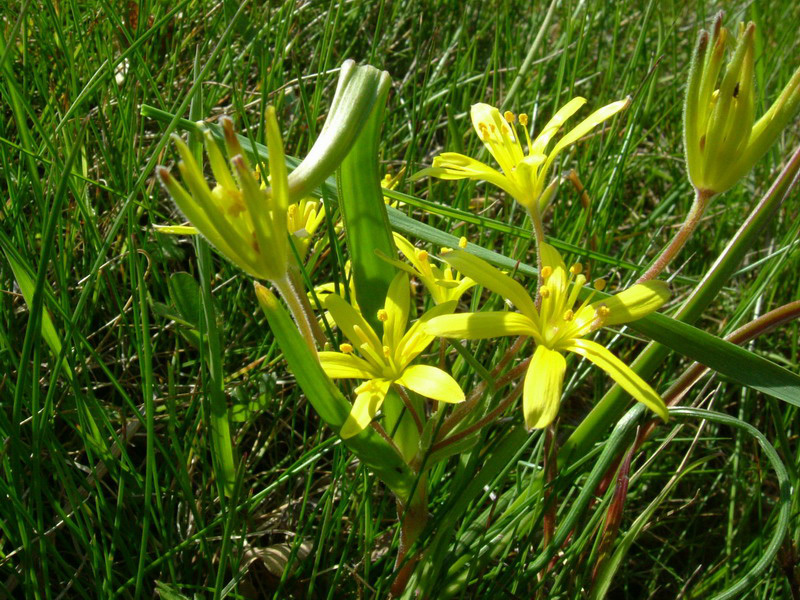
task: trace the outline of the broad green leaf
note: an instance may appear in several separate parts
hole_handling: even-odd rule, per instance
[[[357,301],[364,316],[377,332],[381,332],[382,328],[376,314],[382,308],[390,284],[395,274],[395,268],[375,255],[377,250],[393,258],[396,254],[392,233],[389,223],[380,183],[381,177],[378,164],[380,133],[389,85],[388,75],[374,69],[374,76],[383,80],[380,94],[364,127],[337,172],[338,200],[344,221],[347,245],[351,263]]]

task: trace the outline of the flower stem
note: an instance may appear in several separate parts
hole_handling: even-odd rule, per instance
[[[292,283],[290,276],[288,274],[281,278],[272,282],[288,306],[296,324],[301,334],[312,351],[316,355],[317,350],[313,330],[311,323],[312,316],[305,310],[295,287]]]
[[[402,595],[416,564],[420,557],[419,555],[406,560],[409,551],[424,529],[428,520],[427,497],[427,482],[424,473],[419,479],[411,498],[404,504],[397,500],[397,511],[400,522],[400,537],[395,566],[397,574],[391,588],[391,597],[398,597]]]
[[[678,254],[698,224],[710,199],[715,194],[708,190],[704,190],[696,189],[695,200],[686,219],[672,240],[643,275],[635,283],[643,283],[653,279],[659,275],[671,262]]]
[[[419,434],[422,434],[424,428],[420,416],[415,409],[409,397],[404,389],[399,385],[393,385],[395,390],[401,398],[406,409],[410,414],[415,424]]]
[[[432,446],[430,452],[434,453],[451,444],[455,443],[477,431],[486,425],[494,421],[496,417],[503,413],[508,407],[512,403],[520,396],[523,390],[523,384],[520,384],[490,412],[478,421],[462,430],[443,440],[438,442]],[[527,369],[527,361],[523,364]]]
[[[466,401],[458,405],[453,412],[444,422],[439,430],[437,437],[439,441],[443,440],[450,431],[465,417],[469,414],[483,395],[490,382],[482,381],[470,394]],[[527,336],[519,336],[508,349],[491,372],[492,376],[496,377],[508,363],[519,351],[527,340]],[[493,381],[491,387],[498,388],[498,381]]]

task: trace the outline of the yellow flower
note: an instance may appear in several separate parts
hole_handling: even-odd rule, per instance
[[[392,384],[401,385],[421,395],[441,402],[458,403],[464,400],[463,391],[452,377],[437,367],[409,364],[433,341],[434,336],[424,331],[424,325],[431,319],[452,310],[453,304],[440,305],[425,313],[406,331],[410,307],[410,292],[408,276],[401,272],[396,275],[389,287],[384,308],[379,311],[378,318],[383,324],[383,334],[381,339],[359,312],[336,294],[329,295],[323,303],[349,342],[340,346],[341,352],[324,351],[319,353],[320,363],[329,377],[367,380],[356,388],[356,399],[350,414],[339,434],[344,438],[352,437],[368,426],[380,407]]]
[[[470,113],[473,126],[484,145],[500,166],[502,173],[483,163],[458,153],[446,152],[434,158],[433,166],[417,173],[413,179],[428,175],[449,180],[466,179],[485,180],[503,189],[530,212],[533,217],[541,212],[555,188],[555,182],[545,190],[549,168],[560,152],[586,135],[595,127],[629,105],[629,99],[612,103],[596,111],[561,138],[548,153],[547,148],[564,123],[587,101],[583,98],[576,97],[559,110],[545,126],[535,140],[531,141],[527,115],[521,113],[518,118],[508,110],[502,115],[497,108],[481,103],[473,105]],[[527,155],[520,140],[519,129],[523,132]]]
[[[755,23],[740,23],[735,50],[717,89],[717,82],[730,32],[721,25],[723,14],[718,13],[710,40],[708,31],[701,31],[691,66],[684,108],[684,140],[690,181],[698,191],[708,197],[724,192],[749,172],[753,166],[767,151],[800,107],[800,69],[797,70],[778,98],[759,120],[755,121],[756,100],[754,75]]]
[[[388,171],[381,181],[381,188],[388,190],[394,190],[397,186],[401,178],[405,172],[405,167],[402,167],[398,173],[393,176]],[[397,200],[393,200],[387,196],[383,196],[384,203],[393,207],[393,208],[397,208],[405,204]]]
[[[308,251],[312,237],[323,221],[325,216],[324,206],[322,202],[311,197],[307,197],[294,204],[289,205],[287,213],[288,217],[287,223],[289,232],[293,237],[293,242],[301,260],[304,259]]]
[[[222,254],[232,262],[256,278],[277,281],[285,279],[288,265],[288,180],[283,148],[274,108],[269,106],[266,112],[266,128],[268,145],[271,188],[262,189],[237,139],[230,119],[222,119],[226,145],[235,178],[210,132],[205,132],[206,152],[217,183],[211,190],[204,177],[202,167],[197,163],[187,145],[177,135],[173,137],[181,158],[178,167],[188,191],[176,181],[165,167],[157,167],[158,177],[177,205],[193,226]],[[170,232],[192,233],[187,227]]]
[[[560,403],[566,363],[563,352],[568,351],[583,356],[604,370],[625,390],[665,420],[669,417],[666,406],[658,394],[632,370],[601,344],[583,338],[601,327],[626,323],[640,318],[659,308],[669,297],[666,283],[659,281],[651,281],[633,286],[613,296],[590,303],[588,299],[575,308],[579,293],[586,280],[579,263],[567,269],[557,250],[544,242],[540,248],[542,262],[539,307],[522,286],[481,259],[462,251],[447,252],[444,260],[483,286],[511,301],[520,312],[482,312],[439,316],[429,321],[425,328],[432,335],[468,339],[479,339],[513,335],[531,336],[537,345],[526,375],[523,391],[523,410],[527,428],[544,428],[556,417]]]
[[[392,264],[416,277],[423,283],[430,294],[435,304],[439,305],[450,302],[457,303],[465,292],[476,284],[469,277],[462,277],[454,272],[449,266],[439,267],[431,263],[427,252],[417,248],[406,239],[398,233],[394,233],[394,241],[398,249],[409,261],[411,265],[398,261],[388,259]]]

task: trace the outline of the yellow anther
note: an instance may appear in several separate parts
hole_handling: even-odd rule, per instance
[[[345,354],[349,354],[353,352],[354,348],[351,344],[347,343],[342,343],[339,347],[340,351]]]
[[[296,216],[297,212],[297,204],[293,204],[288,207],[287,214],[288,212],[288,218],[292,219]]]
[[[442,247],[440,251],[440,254],[446,254],[453,251],[453,249],[448,247]]]
[[[513,112],[509,111],[505,111],[503,116],[508,123],[514,123],[516,119],[516,117]]]
[[[482,141],[486,141],[490,137],[490,133],[488,127],[485,123],[480,123],[478,128],[479,130],[479,136]]]
[[[539,291],[541,298],[545,299],[549,297],[550,295],[550,289],[546,286],[542,286]]]
[[[541,274],[542,278],[546,279],[546,278],[550,277],[553,271],[552,267],[548,266],[544,266],[541,271]]]
[[[566,321],[570,321],[574,318],[574,314],[573,310],[569,309],[564,313],[563,318]]]
[[[596,312],[597,316],[604,319],[605,318],[609,316],[611,311],[610,310],[607,306],[603,305],[602,305],[597,308]]]
[[[601,278],[594,281],[593,286],[595,290],[602,291],[606,288],[606,280]]]
[[[467,247],[467,238],[463,236],[459,239],[459,244],[458,242],[459,247],[463,249]]]
[[[385,357],[390,357],[391,349],[388,347],[390,346],[383,346],[382,350]]]
[[[417,259],[421,262],[427,262],[429,257],[428,253],[424,250],[419,250],[417,253]]]
[[[527,127],[528,123],[528,115],[522,112],[519,116],[519,120],[520,124],[524,127]]]
[[[380,309],[377,313],[377,317],[381,322],[385,322],[387,321],[389,317],[388,312],[384,309]]]
[[[574,275],[578,275],[582,273],[583,271],[583,265],[580,263],[574,263],[570,268],[570,272]]]

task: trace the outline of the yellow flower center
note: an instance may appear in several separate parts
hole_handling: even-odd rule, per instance
[[[580,291],[587,281],[583,265],[575,262],[566,272],[562,266],[553,267],[548,265],[541,269],[542,284],[539,291],[540,299],[540,306],[536,315],[544,344],[551,348],[556,349],[572,340],[582,337],[602,326],[610,314],[610,309],[604,305],[599,306],[596,310],[589,306],[591,296],[575,308]],[[594,283],[597,290],[604,287],[604,279]]]

